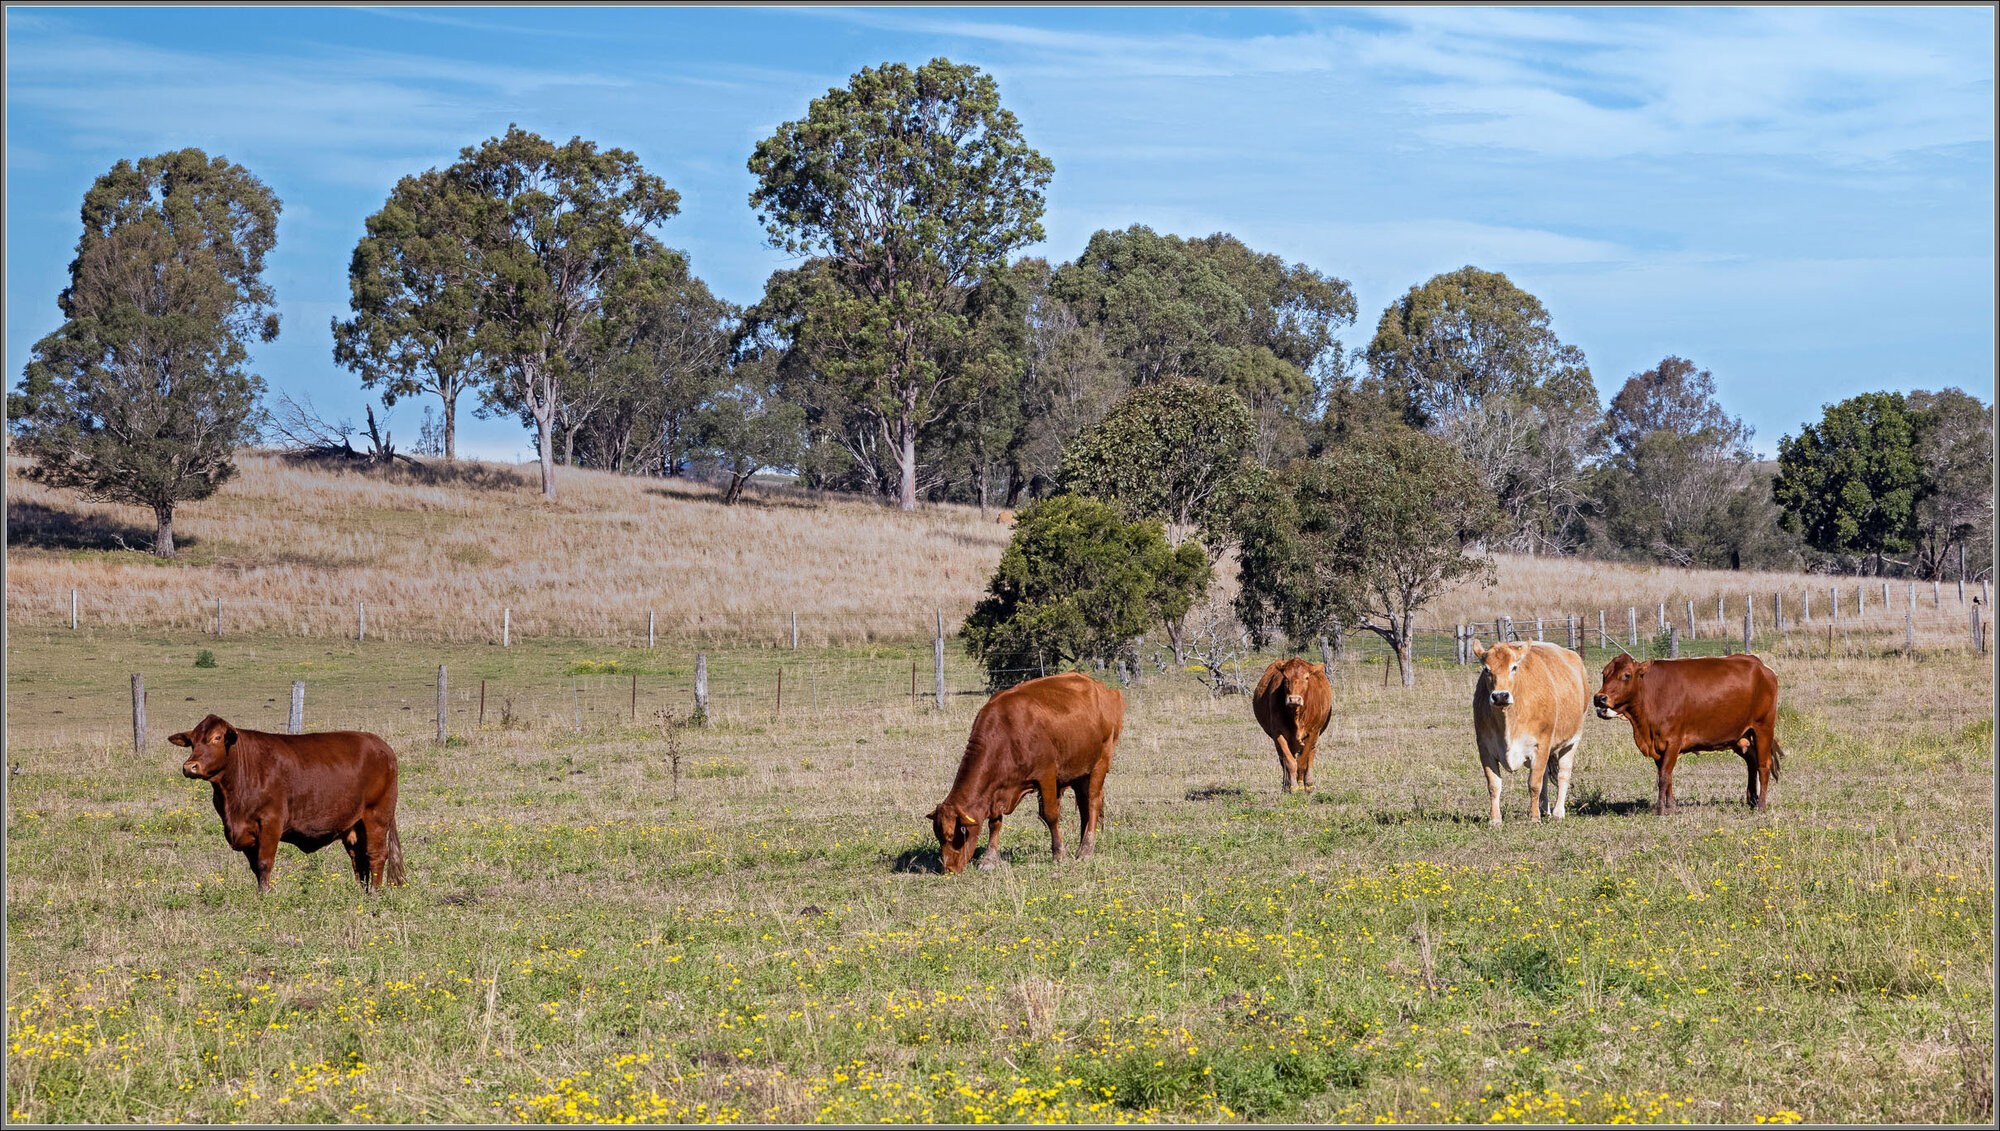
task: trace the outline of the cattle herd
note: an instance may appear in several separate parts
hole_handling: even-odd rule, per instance
[[[1682,752],[1733,750],[1746,761],[1746,803],[1763,810],[1783,755],[1775,736],[1777,678],[1756,656],[1642,662],[1623,654],[1604,666],[1599,692],[1589,695],[1579,654],[1544,642],[1502,642],[1487,650],[1475,639],[1472,652],[1483,664],[1472,695],[1473,730],[1489,794],[1491,824],[1501,824],[1502,774],[1529,769],[1529,820],[1563,816],[1572,769],[1590,706],[1602,719],[1626,718],[1638,749],[1658,765],[1657,815],[1675,811],[1671,773]],[[310,852],[340,840],[364,888],[403,883],[403,859],[396,826],[397,765],[395,752],[379,736],[354,730],[291,736],[242,730],[213,715],[168,741],[189,750],[181,769],[187,777],[208,781],[228,845],[245,856],[261,890],[267,890],[279,842]],[[951,788],[929,815],[946,874],[962,872],[987,828],[980,869],[995,867],[1002,823],[1028,792],[1036,793],[1055,859],[1062,859],[1059,795],[1072,790],[1081,821],[1077,857],[1090,856],[1101,824],[1107,775],[1123,727],[1123,693],[1078,672],[1027,681],[995,694],[978,712]],[[1332,718],[1332,691],[1323,666],[1295,658],[1269,664],[1253,695],[1253,713],[1276,747],[1284,790],[1311,790],[1316,744]],[[1557,778],[1552,800],[1544,786],[1551,763]]]

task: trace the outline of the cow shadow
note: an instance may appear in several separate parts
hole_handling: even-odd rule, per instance
[[[78,513],[30,501],[10,502],[7,508],[6,542],[9,547],[57,550],[150,551],[157,532],[154,528],[122,522],[104,515]],[[183,549],[198,544],[198,539],[190,535],[176,534],[176,546]]]
[[[1184,796],[1187,801],[1241,800],[1246,798],[1250,795],[1245,788],[1239,786],[1220,785],[1189,789]]]
[[[1408,810],[1376,810],[1370,814],[1372,821],[1379,826],[1389,827],[1413,824],[1424,825],[1484,825],[1487,818],[1450,810],[1423,808],[1413,808]]]
[[[1601,791],[1594,789],[1573,790],[1565,805],[1569,816],[1585,817],[1604,816],[1626,817],[1652,813],[1653,801],[1644,798],[1627,801],[1613,801],[1606,798]]]
[[[891,872],[897,874],[944,875],[940,850],[935,847],[919,847],[904,850],[891,859]]]

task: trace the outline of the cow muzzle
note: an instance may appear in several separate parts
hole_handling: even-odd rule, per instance
[[[1497,690],[1490,693],[1489,698],[1492,705],[1503,707],[1511,705],[1512,696],[1510,691],[1502,690]]]
[[[200,779],[204,776],[200,771],[200,765],[197,759],[190,758],[184,761],[181,769],[184,776],[195,779]]]
[[[1300,694],[1288,694],[1285,701],[1288,706],[1298,707],[1304,705],[1304,697]]]
[[[1617,712],[1605,706],[1600,703],[1596,708],[1596,714],[1602,719],[1610,720],[1620,717]]]

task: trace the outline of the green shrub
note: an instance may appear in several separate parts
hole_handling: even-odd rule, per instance
[[[194,666],[198,668],[217,668],[217,662],[211,650],[204,649],[199,651],[194,661]]]

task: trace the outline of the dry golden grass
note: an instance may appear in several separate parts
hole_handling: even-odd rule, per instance
[[[503,609],[511,608],[511,631],[523,637],[643,638],[650,610],[661,634],[776,639],[797,610],[804,643],[927,635],[938,607],[955,623],[976,599],[1009,533],[970,507],[930,507],[911,516],[849,497],[753,488],[734,508],[720,505],[720,492],[706,486],[563,468],[557,502],[545,502],[527,477],[501,465],[462,464],[453,482],[432,483],[406,470],[392,476],[300,468],[273,456],[241,459],[242,474],[212,499],[183,507],[175,522],[186,562],[162,566],[143,553],[73,548],[121,536],[132,546],[151,542],[135,508],[87,504],[26,481],[9,468],[10,546],[7,611],[12,623],[68,623],[70,588],[80,589],[86,622],[100,626],[214,630],[215,600],[224,600],[224,632],[326,636],[354,633],[357,603],[366,602],[369,634],[391,639],[498,640]],[[17,532],[24,506],[44,532],[24,546]]]
[[[788,643],[791,613],[798,612],[802,645],[917,639],[931,635],[937,608],[953,627],[979,598],[1009,533],[968,506],[930,506],[910,515],[850,496],[752,487],[741,506],[722,507],[714,487],[569,469],[560,472],[558,502],[544,502],[529,477],[506,465],[463,462],[454,468],[368,473],[301,467],[271,455],[249,455],[238,478],[212,499],[184,507],[176,520],[184,560],[169,566],[128,547],[150,544],[149,517],[133,508],[87,503],[29,482],[10,464],[8,618],[16,626],[67,625],[71,588],[79,591],[84,624],[99,627],[214,631],[219,597],[225,634],[351,637],[363,602],[371,638],[497,643],[506,609],[516,638],[643,639],[650,611],[662,637]],[[1643,636],[1655,632],[1659,602],[1682,628],[1692,599],[1702,634],[1740,633],[1744,595],[1756,597],[1758,624],[1768,626],[1774,595],[1796,622],[1802,590],[1812,590],[1815,627],[1824,632],[1830,584],[1839,583],[1848,627],[1900,635],[1908,583],[1892,582],[1886,610],[1880,582],[1785,573],[1685,570],[1579,560],[1499,556],[1496,585],[1460,587],[1419,615],[1432,630],[1466,621],[1580,615],[1593,627],[1600,608],[1615,631],[1636,606]],[[1937,608],[1928,584],[1918,587],[1918,642],[1963,641],[1967,617],[1955,586],[1945,586]],[[1857,586],[1867,590],[1866,620],[1853,620]]]

